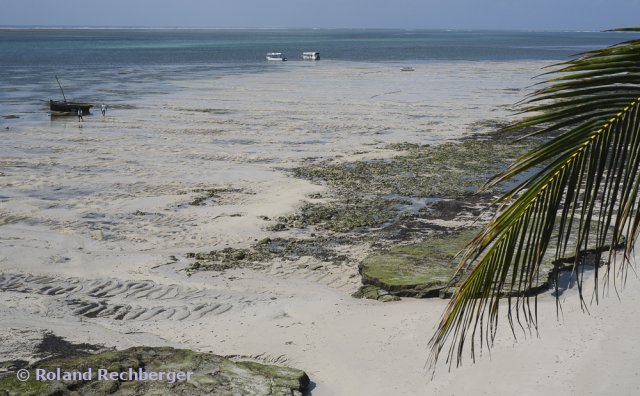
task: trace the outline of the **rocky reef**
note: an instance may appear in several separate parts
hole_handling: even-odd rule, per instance
[[[449,235],[438,235],[420,242],[394,246],[389,249],[370,255],[360,263],[359,270],[364,284],[375,286],[397,296],[426,297],[437,297],[442,289],[446,287],[454,275],[456,264],[454,258],[466,245],[473,237],[477,231],[476,229],[468,229]]]
[[[19,362],[0,362],[0,395],[14,396],[41,395],[104,395],[112,394],[133,395],[288,395],[302,395],[309,384],[309,378],[303,371],[295,369],[246,361],[234,361],[217,355],[167,347],[135,347],[120,351],[105,351],[93,354],[85,354],[42,360],[29,365]],[[186,373],[191,372],[189,380],[179,377],[162,380],[126,380],[129,369],[133,371]],[[65,379],[46,381],[36,380],[36,370],[44,370],[54,375],[59,368],[61,373],[68,372],[86,373],[91,369],[91,379]],[[111,373],[126,373],[115,380],[98,380],[98,369],[107,370]],[[17,373],[20,369],[29,371],[30,377],[25,381],[19,381]]]
[[[505,168],[521,154],[541,142],[540,138],[519,139],[522,135],[497,134],[471,136],[459,142],[449,142],[437,145],[397,144],[386,147],[396,151],[397,155],[382,159],[349,161],[311,161],[290,171],[295,176],[328,186],[325,192],[311,196],[296,212],[275,219],[263,218],[271,224],[266,228],[275,236],[258,242],[248,249],[226,249],[188,255],[194,260],[190,270],[223,270],[236,267],[251,266],[274,259],[294,260],[304,256],[311,256],[323,261],[342,262],[349,261],[348,246],[367,244],[373,252],[357,265],[364,285],[353,297],[392,301],[391,296],[436,297],[450,280],[455,268],[455,256],[473,237],[481,224],[489,219],[491,201],[517,180],[478,194],[477,190],[492,176]],[[307,236],[303,239],[277,237],[278,232],[304,230]]]

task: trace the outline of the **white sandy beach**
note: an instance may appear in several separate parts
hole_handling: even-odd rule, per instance
[[[489,130],[486,120],[504,121],[510,118],[509,105],[521,99],[532,75],[547,62],[474,62],[417,64],[414,72],[400,72],[397,64],[322,63],[276,65],[273,72],[194,81],[175,81],[175,93],[140,98],[130,109],[109,109],[106,119],[95,113],[80,126],[76,119],[48,120],[46,116],[2,121],[0,152],[0,360],[33,358],[30,348],[48,331],[69,340],[122,348],[137,345],[168,345],[292,366],[306,371],[315,385],[312,395],[530,395],[632,395],[640,393],[640,348],[633,337],[640,331],[640,319],[633,316],[633,307],[640,303],[640,283],[632,273],[620,301],[613,292],[585,316],[572,289],[563,295],[563,316],[557,321],[554,297],[546,293],[539,298],[540,338],[520,336],[516,344],[505,320],[492,353],[449,373],[443,365],[432,380],[426,366],[428,341],[447,301],[407,299],[389,304],[349,297],[360,284],[357,264],[371,249],[367,244],[345,251],[350,265],[326,264],[308,256],[295,262],[275,261],[256,268],[185,274],[186,253],[247,246],[273,234],[269,220],[292,212],[306,199],[327,187],[291,177],[285,170],[311,160],[331,159],[337,161],[390,156],[389,143],[438,143]],[[211,187],[228,189],[198,206],[188,204]],[[295,230],[278,234],[303,238],[313,230]]]

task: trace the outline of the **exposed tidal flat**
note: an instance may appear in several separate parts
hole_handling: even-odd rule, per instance
[[[517,141],[518,135],[496,132],[484,135],[473,135],[454,142],[433,145],[395,144],[389,147],[398,152],[386,158],[335,162],[331,160],[315,161],[292,170],[293,175],[327,186],[326,194],[314,193],[292,214],[271,219],[267,229],[274,232],[312,230],[304,239],[264,238],[248,249],[226,248],[220,251],[189,254],[195,261],[191,269],[220,269],[270,262],[275,258],[294,261],[309,255],[332,266],[347,265],[358,258],[345,255],[349,245],[368,244],[373,252],[360,261],[359,270],[365,290],[371,291],[371,285],[380,288],[377,292],[385,302],[392,299],[386,295],[422,297],[436,297],[454,275],[455,257],[475,235],[480,225],[491,215],[490,203],[505,186],[477,192],[488,179],[542,139],[534,138]],[[361,290],[353,295],[369,297],[370,293]],[[324,266],[318,265],[312,269],[322,272]],[[495,123],[491,126],[497,131],[502,127]]]
[[[70,341],[120,350],[137,346],[178,348],[300,369],[309,375],[313,394],[408,394],[469,392],[473,378],[489,379],[488,391],[501,375],[487,362],[430,380],[425,368],[428,338],[444,306],[445,300],[402,298],[396,296],[427,296],[438,292],[455,262],[450,259],[473,231],[473,224],[497,191],[473,194],[482,183],[535,141],[515,142],[510,138],[488,134],[511,120],[510,105],[523,97],[536,71],[551,62],[434,62],[413,65],[415,72],[401,72],[399,63],[322,62],[278,64],[266,72],[163,81],[155,92],[123,98],[115,90],[107,116],[89,115],[81,125],[74,119],[48,119],[45,113],[9,111],[14,117],[0,119],[0,289],[3,297],[0,307],[0,360],[34,361],[43,357],[32,353],[48,331]],[[574,348],[576,340],[597,336],[572,327],[566,337],[556,341],[576,355],[592,353]],[[503,338],[493,358],[505,368],[513,364],[509,337]],[[558,357],[544,353],[533,340],[521,347],[547,365]],[[571,366],[566,358],[558,370],[540,371],[560,381]],[[556,325],[552,298],[546,295],[549,309],[549,329]],[[602,333],[611,330],[604,317],[615,313],[611,309],[597,323]],[[520,384],[532,380],[523,367]],[[373,289],[361,289],[363,278]],[[378,300],[352,298],[353,293]],[[122,88],[135,93],[135,84]]]

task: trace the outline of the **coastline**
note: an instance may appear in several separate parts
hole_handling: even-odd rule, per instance
[[[564,324],[555,321],[555,300],[545,293],[541,298],[542,341],[528,339],[511,349],[506,322],[490,362],[487,358],[431,380],[425,367],[428,339],[447,301],[408,299],[385,303],[349,297],[359,287],[358,263],[373,251],[368,243],[352,246],[346,263],[332,267],[307,255],[291,263],[276,259],[264,268],[230,268],[223,271],[199,271],[187,276],[185,270],[192,262],[186,254],[229,248],[243,249],[274,235],[270,220],[292,215],[309,196],[328,192],[327,186],[291,176],[290,171],[308,161],[331,160],[337,164],[359,160],[388,159],[399,152],[388,147],[393,144],[440,144],[491,130],[490,120],[508,121],[508,106],[523,94],[518,90],[544,62],[463,63],[457,71],[444,64],[418,65],[410,77],[401,73],[396,65],[336,62],[252,76],[229,76],[209,81],[177,81],[177,93],[139,99],[131,109],[115,110],[104,119],[95,114],[79,129],[76,120],[55,122],[15,121],[4,134],[12,144],[3,148],[2,176],[0,282],[4,299],[0,306],[0,334],[4,340],[2,357],[30,359],[29,347],[47,330],[70,341],[99,344],[120,349],[137,345],[181,347],[228,356],[238,356],[305,369],[315,384],[314,395],[343,394],[407,394],[432,389],[446,394],[477,393],[481,388],[507,393],[532,380],[524,375],[533,365],[539,377],[550,376],[560,382],[563,374],[585,363],[572,358],[549,365],[551,351],[540,347],[548,341],[558,348],[554,353],[588,357],[609,346],[620,348],[623,336],[637,326],[631,321],[615,329],[606,321],[622,317],[630,304],[604,301],[605,311],[593,321],[578,316],[579,309],[566,304]],[[515,361],[522,362],[519,384],[496,385],[499,367],[509,367]],[[303,239],[320,230],[294,228],[277,234]],[[581,326],[618,335],[611,339],[599,336],[588,342],[592,333]],[[589,347],[581,351],[568,340],[575,335]],[[611,365],[606,368],[622,375],[626,366]],[[592,380],[587,371],[579,373],[582,385]],[[632,303],[639,297],[630,287],[627,299]],[[518,356],[539,351],[528,362]],[[551,393],[562,390],[548,385]]]

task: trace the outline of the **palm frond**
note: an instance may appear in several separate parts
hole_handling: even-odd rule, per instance
[[[529,127],[540,127],[536,134],[555,132],[560,134],[522,156],[506,170],[492,179],[487,186],[491,186],[527,171],[537,170],[536,174],[518,184],[497,201],[499,205],[496,215],[468,246],[460,261],[456,278],[461,280],[430,343],[432,364],[436,361],[449,341],[447,362],[460,364],[469,337],[471,357],[475,359],[476,345],[491,347],[497,329],[501,297],[507,296],[508,319],[513,331],[516,319],[520,326],[535,327],[537,320],[537,299],[528,292],[537,283],[548,250],[553,251],[556,262],[570,254],[574,257],[573,270],[579,272],[581,252],[593,247],[610,246],[605,275],[613,271],[622,275],[640,229],[640,39],[615,46],[588,52],[577,58],[559,65],[554,78],[548,80],[525,100],[523,111],[530,115],[507,129],[514,130]],[[612,248],[621,244],[625,245],[625,260],[616,267]],[[585,301],[580,276],[578,282],[580,300]],[[597,264],[594,272],[597,280],[599,273]]]

